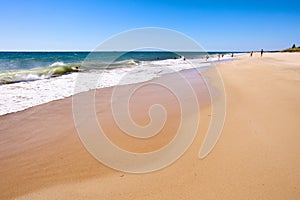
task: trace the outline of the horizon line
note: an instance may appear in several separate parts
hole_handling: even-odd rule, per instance
[[[162,50],[161,51],[157,50],[143,50],[137,51],[119,50],[109,50],[105,51],[89,50],[0,50],[0,52],[167,52]],[[197,51],[183,50],[179,50],[177,51],[169,51],[172,52],[230,52],[234,53],[245,52],[249,52],[253,50],[215,50]],[[281,50],[267,50],[265,51],[274,52],[279,51]],[[255,51],[259,51],[261,50],[257,50]]]

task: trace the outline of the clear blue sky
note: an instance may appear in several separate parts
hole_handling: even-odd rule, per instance
[[[172,29],[183,33],[193,38],[207,50],[258,50],[262,48],[269,50],[275,50],[289,47],[294,43],[300,47],[300,1],[292,0],[278,1],[274,0],[246,1],[226,1],[214,0],[198,1],[188,0],[184,1],[170,0],[153,0],[149,1],[137,0],[110,1],[90,0],[74,1],[54,0],[50,1],[14,0],[0,1],[0,50],[92,50],[101,42],[114,34],[134,28],[147,27],[160,27]]]

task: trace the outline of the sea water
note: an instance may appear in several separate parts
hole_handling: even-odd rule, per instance
[[[207,53],[201,52],[126,52],[59,52],[0,52],[0,115],[6,114],[23,110],[38,105],[52,101],[68,97],[76,93],[91,89],[109,87],[122,84],[129,84],[147,81],[161,76],[165,74],[192,68],[204,69],[210,66],[219,60],[218,55],[223,54],[220,60],[228,60],[232,59],[230,52],[210,52],[208,60],[206,57]],[[88,85],[81,90],[75,89],[78,76],[89,76],[90,74],[97,75],[99,78],[96,83],[89,85],[88,79],[86,84]]]

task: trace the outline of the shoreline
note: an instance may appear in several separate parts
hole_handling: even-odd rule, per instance
[[[157,172],[139,175],[123,173],[110,169],[94,159],[83,146],[76,132],[73,120],[72,109],[72,96],[62,100],[54,101],[15,113],[0,116],[0,147],[1,177],[0,186],[1,198],[34,199],[54,198],[61,199],[71,198],[76,199],[93,198],[114,199],[118,198],[123,199],[173,199],[177,197],[196,199],[203,198],[209,199],[258,198],[285,199],[296,199],[300,197],[299,187],[300,181],[300,167],[299,122],[300,96],[299,92],[300,74],[299,64],[300,54],[278,53],[265,53],[262,58],[255,54],[251,59],[248,54],[237,57],[232,61],[217,64],[216,68],[220,71],[225,87],[227,98],[227,116],[222,134],[217,144],[211,153],[203,160],[198,160],[197,155],[210,122],[211,109],[208,105],[209,97],[207,90],[196,71],[191,70],[182,72],[196,89],[197,93],[197,98],[200,103],[200,126],[194,142],[184,155],[172,165]],[[112,133],[110,139],[119,146],[127,150],[137,152],[144,152],[160,148],[169,141],[174,135],[163,134],[150,141],[134,141],[121,135],[108,113],[109,99],[112,88],[105,88],[96,91],[96,113],[106,127]],[[166,107],[170,114],[164,132],[176,129],[180,115],[176,106],[176,98],[166,93],[163,88],[149,87],[137,94],[134,98],[133,118],[140,124],[145,125],[149,120],[146,110],[152,103],[159,102]],[[168,74],[160,77],[180,87],[173,75]],[[132,86],[121,86],[125,88]]]
[[[0,171],[4,180],[10,180],[11,184],[2,182],[0,183],[1,189],[1,194],[6,198],[11,194],[18,196],[23,192],[37,189],[76,180],[81,181],[87,179],[87,177],[102,176],[102,170],[111,173],[119,173],[103,165],[90,155],[82,144],[76,131],[72,111],[72,96],[67,98],[32,107],[23,111],[0,116],[0,122],[2,125],[0,128],[0,141],[2,141],[0,157],[4,171]],[[133,118],[139,124],[144,125],[150,122],[147,113],[147,109],[153,103],[158,102],[164,106],[170,115],[163,130],[156,136],[148,140],[139,140],[126,137],[113,121],[108,104],[114,87],[97,89],[95,93],[96,97],[96,111],[98,115],[98,119],[102,124],[112,142],[124,149],[134,152],[146,152],[161,148],[173,138],[173,134],[167,134],[168,131],[177,127],[176,123],[180,118],[177,107],[173,108],[177,101],[172,94],[164,94],[164,88],[153,87],[150,85],[145,91],[141,90],[137,95],[133,96]],[[178,72],[187,78],[194,87],[202,87],[196,89],[199,100],[199,106],[203,108],[208,106],[209,98],[205,85],[195,69]],[[176,82],[177,77],[175,72],[172,74],[166,74],[156,79],[166,79],[173,85],[181,86]],[[23,180],[35,176],[39,177],[39,185],[32,179],[27,181],[26,185],[19,183],[19,179]],[[125,89],[151,82],[152,80],[147,82],[118,86]],[[153,90],[163,96],[153,95],[157,98],[150,98],[153,94]],[[73,156],[72,152],[78,153],[78,160]],[[16,192],[13,189],[13,185],[19,188]],[[47,155],[47,158],[41,157],[41,153]],[[21,126],[15,126],[16,121]],[[51,185],[46,184],[50,179]],[[82,93],[95,92],[93,90]],[[92,169],[87,167],[92,164]],[[46,167],[46,162],[50,165]],[[46,176],[56,176],[47,178]],[[55,157],[59,154],[59,158]],[[42,171],[38,172],[40,168]],[[6,175],[10,177],[5,178]]]
[[[26,72],[25,75],[20,75],[20,78],[25,80],[10,84],[0,84],[2,97],[0,101],[7,103],[0,104],[0,114],[1,116],[6,114],[24,110],[28,108],[32,107],[53,101],[63,99],[71,96],[79,92],[75,86],[77,78],[94,74],[103,79],[96,85],[96,89],[111,87],[120,84],[119,81],[124,81],[122,76],[126,75],[126,84],[131,84],[145,82],[162,76],[169,73],[176,73],[183,70],[193,68],[190,64],[190,62],[186,62],[182,59],[167,59],[163,60],[145,61],[144,62],[133,68],[126,64],[133,65],[132,61],[122,63],[126,65],[107,70],[101,68],[97,71],[83,71],[79,73],[69,73],[58,76],[47,78],[43,78],[36,73],[43,68],[27,70],[20,70],[20,73]],[[208,66],[215,61],[216,57],[208,62],[205,62],[199,58],[189,60],[201,68]],[[65,64],[62,62],[55,62],[48,67],[52,67],[56,64],[58,69],[65,66],[71,67],[75,64]],[[38,80],[30,81],[26,81],[29,77],[36,77]],[[83,91],[89,90],[92,88],[84,88]],[[10,76],[6,77],[4,73],[4,80]],[[85,85],[91,83],[82,83]],[[40,93],[40,95],[36,95],[36,93]],[[173,66],[170,69],[169,66]],[[46,71],[48,70],[44,69],[42,70]]]

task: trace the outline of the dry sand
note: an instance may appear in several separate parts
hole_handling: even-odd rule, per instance
[[[231,62],[222,63],[217,65],[223,79],[227,97],[227,115],[221,137],[212,152],[204,160],[199,160],[197,156],[211,118],[207,90],[196,71],[190,70],[182,73],[198,91],[197,96],[200,103],[201,113],[200,125],[197,136],[188,151],[171,166],[152,173],[136,175],[115,171],[101,164],[90,155],[80,141],[74,125],[72,111],[72,99],[68,98],[32,108],[24,111],[0,117],[0,199],[189,199],[300,199],[300,63],[300,54],[278,53],[266,53],[262,59],[257,55],[251,58],[247,55],[242,56]],[[146,113],[148,106],[157,101],[166,107],[168,114],[166,125],[160,134],[149,140],[137,141],[123,135],[111,118],[109,107],[112,88],[98,90],[96,96],[96,110],[99,120],[105,125],[107,134],[114,143],[127,150],[137,152],[148,152],[163,146],[175,136],[167,133],[177,128],[180,115],[176,98],[162,88],[151,86],[137,93],[132,102],[133,117],[138,123],[143,125],[150,121]],[[161,78],[167,79],[172,84],[180,86],[171,74]]]

